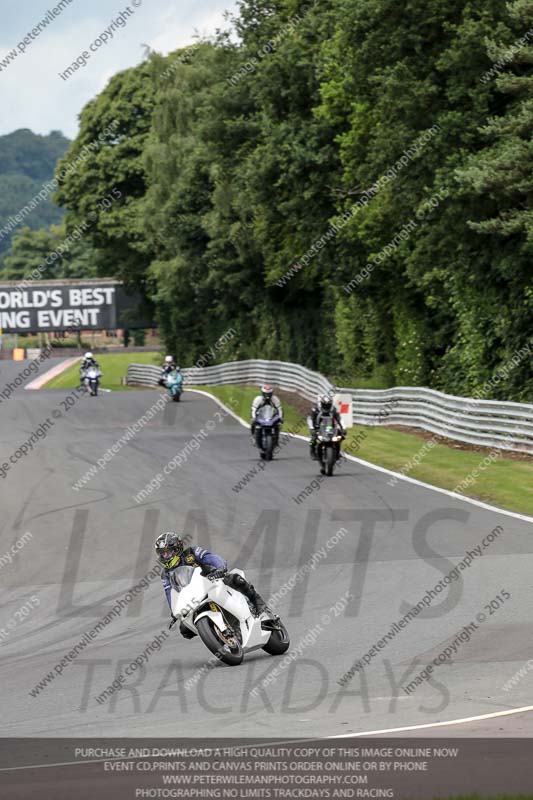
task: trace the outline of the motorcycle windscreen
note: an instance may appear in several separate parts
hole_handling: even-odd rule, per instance
[[[260,408],[257,414],[257,420],[261,422],[269,422],[277,415],[273,407],[269,405]]]
[[[192,579],[194,573],[195,567],[185,566],[179,566],[173,571],[172,576],[172,581],[175,587],[178,592],[182,589],[189,585]]]
[[[320,429],[321,434],[331,434],[334,429],[334,422],[332,416],[328,416],[321,419]]]

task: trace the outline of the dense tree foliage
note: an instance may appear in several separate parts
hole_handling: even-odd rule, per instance
[[[65,224],[61,223],[48,229],[32,230],[26,226],[13,239],[11,249],[5,260],[5,269],[3,274],[6,279],[21,281],[35,279],[37,275],[41,279],[80,278],[96,277],[95,254],[80,232],[75,236],[67,236]]]
[[[42,197],[37,196],[43,189],[43,185],[52,180],[57,160],[63,156],[69,145],[69,140],[56,130],[47,136],[39,136],[26,129],[21,129],[0,138],[0,268],[10,247],[12,238],[20,229],[20,224],[14,219],[34,198],[38,197],[34,202],[35,207],[24,212],[23,224],[28,225],[34,230],[60,221],[64,213],[51,201],[52,187],[44,190]]]
[[[191,363],[231,326],[238,332],[220,356],[276,358],[299,361],[345,383],[428,385],[461,394],[530,399],[533,388],[531,357],[521,355],[498,383],[490,381],[533,336],[531,169],[533,118],[533,0],[448,0],[318,0],[241,0],[233,25],[235,33],[162,57],[152,53],[148,62],[115,77],[104,92],[83,110],[81,132],[66,158],[70,159],[116,118],[118,131],[72,175],[64,177],[58,199],[68,207],[67,226],[72,226],[94,211],[98,219],[91,237],[99,274],[115,274],[144,289],[155,302],[166,341],[184,363]],[[105,213],[97,212],[97,203],[117,187],[122,197]]]

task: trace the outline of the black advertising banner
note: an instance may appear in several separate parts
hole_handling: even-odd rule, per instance
[[[50,331],[77,330],[111,330],[123,327],[144,327],[150,325],[150,321],[142,318],[142,314],[134,312],[139,302],[139,298],[127,294],[120,283],[107,280],[70,281],[33,282],[29,287],[20,284],[0,283],[0,327],[4,333],[33,333]],[[123,318],[123,314],[127,311],[127,323]]]
[[[293,800],[319,800],[341,798],[394,798],[398,800],[428,800],[475,794],[480,800],[491,796],[531,798],[533,789],[532,744],[529,739],[387,739],[337,738],[317,740],[255,740],[221,739],[177,740],[170,736],[164,739],[0,739],[0,795],[3,800],[29,800],[35,796],[65,800],[132,800],[136,798],[289,798]]]

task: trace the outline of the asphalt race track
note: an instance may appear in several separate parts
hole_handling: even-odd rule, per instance
[[[502,687],[531,657],[531,585],[533,570],[533,525],[527,521],[463,502],[448,496],[351,462],[299,504],[294,499],[318,474],[304,443],[293,439],[272,462],[237,493],[232,489],[258,462],[245,429],[206,397],[186,391],[182,403],[164,408],[78,491],[71,488],[158,399],[159,391],[125,392],[78,398],[68,410],[64,402],[70,390],[20,391],[1,403],[0,463],[5,463],[48,417],[53,423],[42,438],[10,467],[0,484],[0,629],[3,736],[326,736],[420,725],[530,706],[533,669],[506,692]],[[241,568],[268,599],[329,543],[303,581],[290,583],[277,607],[289,630],[295,657],[274,675],[282,660],[260,652],[248,655],[241,667],[204,669],[210,655],[199,640],[185,641],[176,629],[165,634],[169,616],[159,577],[140,593],[52,680],[32,697],[31,691],[154,565],[153,543],[158,531],[179,528]],[[342,688],[337,681],[418,602],[498,525],[502,527],[492,543],[434,599],[430,607],[405,626]],[[402,689],[460,635],[461,629],[484,616],[469,640],[460,642],[454,655],[410,694]],[[133,497],[203,429],[208,434],[152,495],[138,504]],[[532,732],[530,713],[461,728],[463,735],[500,729],[520,735]],[[149,659],[104,703],[95,700],[143,652]],[[20,372],[20,365],[1,362],[1,385]],[[33,536],[7,563],[2,558],[27,531]],[[162,637],[160,649],[149,648],[156,636]]]

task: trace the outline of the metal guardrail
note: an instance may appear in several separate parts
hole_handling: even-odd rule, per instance
[[[524,453],[533,454],[533,404],[527,404],[466,398],[449,395],[423,387],[397,387],[385,390],[363,390],[334,387],[327,378],[300,365],[280,361],[250,360],[199,368],[183,369],[184,382],[189,385],[260,384],[268,381],[281,390],[294,392],[311,401],[320,394],[329,392],[346,393],[352,395],[353,423],[367,426],[394,425],[420,428],[429,432],[462,442]],[[137,364],[128,366],[127,383],[133,385],[156,386],[161,372],[159,367]]]

